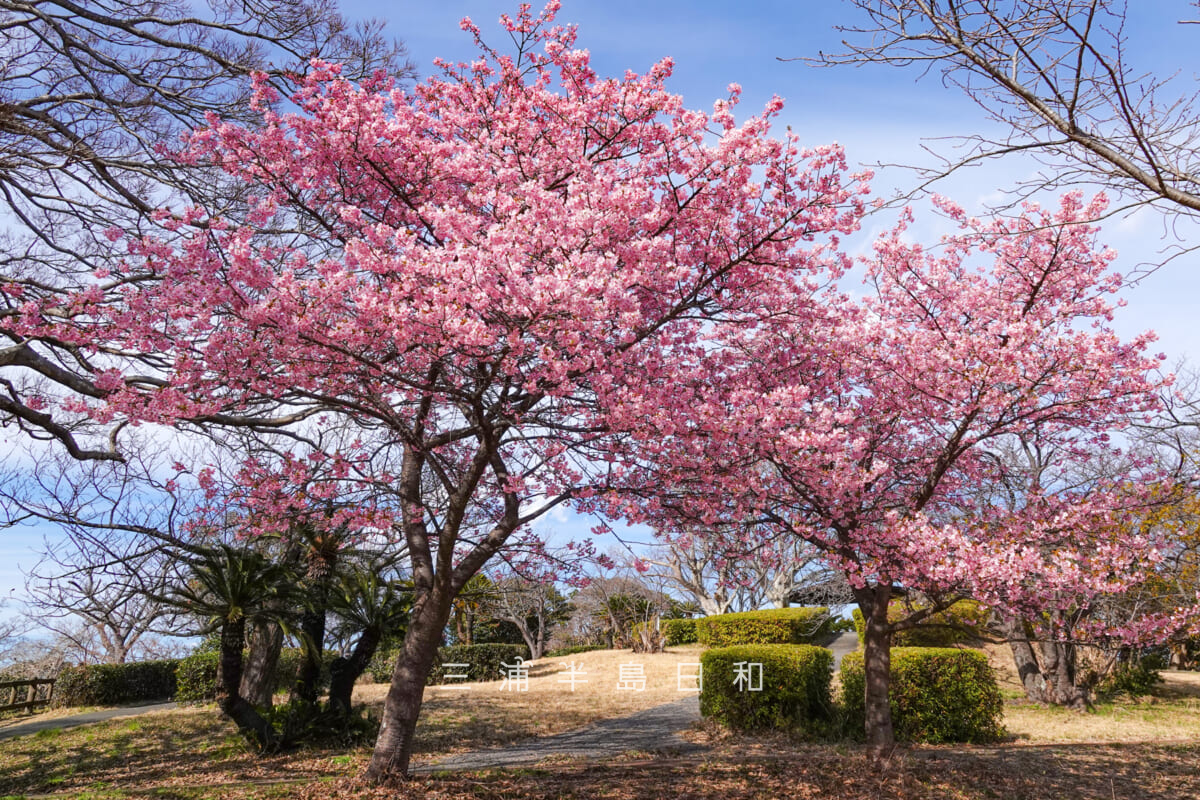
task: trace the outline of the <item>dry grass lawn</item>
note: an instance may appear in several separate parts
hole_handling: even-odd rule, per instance
[[[233,800],[294,799],[414,800],[418,798],[629,798],[666,796],[728,800],[787,797],[862,800],[869,798],[1013,800],[1065,797],[1086,800],[1194,800],[1200,796],[1200,673],[1166,673],[1168,683],[1152,698],[1100,706],[1094,714],[1081,715],[1009,701],[1005,723],[1014,738],[995,747],[901,747],[880,765],[865,748],[853,745],[813,745],[781,737],[736,737],[707,725],[690,734],[711,748],[701,755],[679,758],[633,754],[600,764],[560,761],[537,768],[442,776],[384,790],[361,787],[354,780],[369,756],[368,745],[315,747],[264,759],[246,751],[231,725],[221,719],[213,706],[187,708],[0,741],[0,798],[33,797],[92,800],[142,797]],[[603,650],[529,663],[528,691],[503,691],[501,681],[426,689],[416,760],[551,734],[679,699],[679,665],[698,662],[700,647],[688,647],[653,656]],[[622,665],[640,664],[647,684],[644,691],[617,690]],[[378,710],[387,687],[366,685],[355,697]],[[578,681],[572,691],[563,663],[575,662]],[[1012,682],[1002,676],[1010,696],[1015,694]]]
[[[536,736],[550,735],[576,729],[603,719],[620,716],[682,699],[696,693],[679,691],[679,673],[694,674],[694,670],[686,665],[698,663],[702,646],[671,647],[668,652],[657,654],[633,654],[627,651],[594,651],[528,662],[528,688],[517,692],[500,681],[432,686],[425,691],[417,753],[440,755],[506,744]],[[355,700],[381,710],[386,685],[366,685],[356,688]],[[619,689],[623,666],[642,671],[644,690]],[[575,666],[576,681],[573,689],[569,680],[571,663]],[[684,687],[695,684],[684,679]]]

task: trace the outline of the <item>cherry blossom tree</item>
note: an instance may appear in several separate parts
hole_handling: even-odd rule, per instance
[[[106,381],[103,401],[78,406],[97,419],[119,413],[141,421],[291,419],[279,432],[295,438],[291,470],[326,469],[337,480],[310,488],[308,501],[326,499],[341,481],[360,482],[395,499],[390,520],[340,507],[327,524],[362,531],[399,530],[414,580],[414,602],[367,777],[377,782],[406,773],[425,682],[453,601],[466,582],[538,517],[568,502],[584,503],[621,477],[623,467],[606,459],[610,412],[627,393],[660,397],[658,416],[669,415],[678,353],[698,347],[704,327],[725,316],[755,317],[769,297],[789,296],[799,316],[845,267],[836,236],[856,229],[866,188],[859,176],[848,176],[838,147],[803,150],[792,136],[773,140],[767,132],[781,101],[738,125],[733,116],[737,87],[708,114],[688,109],[665,88],[671,61],[612,80],[595,75],[571,28],[552,26],[556,1],[541,14],[501,19],[517,46],[513,56],[490,49],[469,21],[481,54],[472,64],[440,64],[444,73],[409,92],[383,77],[356,84],[339,76],[338,66],[317,61],[284,114],[269,80],[254,83],[260,128],[212,119],[188,140],[182,160],[218,168],[250,186],[255,197],[241,215],[201,207],[159,212],[162,236],[129,236],[116,299],[80,293],[72,330],[92,342],[154,350],[170,364],[160,382]],[[263,529],[277,529],[289,506],[267,491],[257,509]],[[32,336],[59,325],[30,302],[18,323]],[[330,447],[317,435],[327,424],[355,430],[358,438]],[[287,243],[270,230],[280,215],[295,220]]]
[[[1157,359],[1144,355],[1150,333],[1123,343],[1109,327],[1121,278],[1108,270],[1115,254],[1096,246],[1094,221],[1105,203],[1070,194],[1055,211],[1029,206],[1017,218],[971,219],[948,201],[940,204],[960,228],[932,249],[908,241],[904,223],[879,239],[865,265],[865,289],[828,302],[820,319],[809,309],[793,314],[794,298],[775,298],[775,313],[755,321],[728,318],[710,325],[688,364],[680,364],[674,417],[655,416],[657,397],[633,397],[615,418],[630,426],[641,470],[612,504],[634,518],[700,523],[747,520],[806,540],[847,576],[865,620],[867,731],[869,742],[887,746],[893,738],[888,697],[890,638],[961,597],[971,596],[995,608],[1054,609],[1126,587],[1155,556],[1151,540],[1136,531],[1113,532],[1112,515],[1131,503],[1128,476],[1120,486],[1091,486],[1086,494],[1054,486],[1027,486],[1019,505],[967,515],[961,511],[975,487],[993,477],[988,451],[1013,437],[1034,436],[1069,460],[1108,446],[1105,439],[1153,407]],[[931,602],[900,620],[888,621],[888,603],[898,592],[916,590]]]

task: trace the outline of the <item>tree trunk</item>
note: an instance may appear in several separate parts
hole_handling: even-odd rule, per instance
[[[865,620],[864,651],[865,685],[865,730],[867,743],[877,748],[891,747],[894,743],[894,731],[889,699],[890,673],[890,651],[891,633],[887,618],[888,606],[891,594],[891,586],[883,585],[860,590],[858,602]]]
[[[320,597],[312,597],[313,607],[305,610],[301,617],[301,660],[291,694],[293,700],[297,699],[310,704],[315,704],[319,697],[326,619],[326,611]]]
[[[423,698],[425,683],[437,655],[437,649],[450,612],[450,599],[435,587],[418,601],[412,612],[400,655],[394,669],[390,688],[386,697],[380,731],[372,757],[364,774],[367,780],[377,784],[406,777],[413,746],[414,733]]]
[[[242,650],[245,633],[245,618],[225,622],[221,630],[221,647],[219,667],[220,677],[218,682],[216,699],[219,707],[237,726],[239,730],[265,752],[274,751],[278,745],[278,740],[272,727],[240,694],[242,674]]]
[[[271,708],[275,686],[275,677],[283,641],[283,632],[281,626],[273,621],[264,621],[252,626],[249,649],[249,656],[245,664],[241,683],[240,694],[251,704],[259,708]]]
[[[1087,690],[1077,684],[1076,667],[1076,646],[1068,642],[1047,642],[1040,642],[1043,659],[1043,674],[1046,680],[1047,702],[1079,711],[1086,711],[1089,706]]]
[[[1009,642],[1017,671],[1029,700],[1045,704],[1062,706],[1080,711],[1086,710],[1088,706],[1087,690],[1076,684],[1075,665],[1075,648],[1072,644],[1046,641],[1038,643],[1036,650],[1024,622],[1017,617],[1006,617],[1001,620],[1001,631]],[[1040,649],[1042,656],[1040,662],[1037,654]]]
[[[362,632],[349,658],[335,660],[331,668],[328,708],[335,715],[345,717],[349,715],[352,705],[352,694],[355,683],[369,665],[382,639],[382,632],[374,628],[368,628]]]

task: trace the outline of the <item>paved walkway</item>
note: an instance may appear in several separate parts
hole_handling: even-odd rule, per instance
[[[36,733],[43,730],[74,727],[121,717],[134,716],[156,711],[175,708],[177,704],[172,702],[147,705],[116,708],[65,716],[34,718],[27,722],[18,722],[0,727],[0,740]]]
[[[506,747],[483,750],[443,758],[434,762],[414,765],[411,772],[422,774],[443,771],[472,770],[534,764],[549,756],[563,756],[598,759],[631,751],[639,751],[683,753],[704,750],[703,746],[685,741],[677,735],[700,719],[698,697],[692,696],[679,701],[638,712],[628,716],[603,721],[587,728],[528,741]]]
[[[846,632],[844,631],[839,634],[829,643],[824,646],[833,651],[834,655],[834,671],[838,670],[843,656],[848,653],[857,650],[859,645],[856,633],[852,631]]]

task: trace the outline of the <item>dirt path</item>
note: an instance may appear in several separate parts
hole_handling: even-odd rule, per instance
[[[32,719],[26,722],[17,722],[0,727],[0,740],[37,733],[43,730],[74,727],[121,717],[135,716],[151,712],[176,708],[177,704],[172,702],[107,709],[66,716],[50,716]]]
[[[579,730],[535,739],[506,747],[475,751],[414,765],[412,771],[418,774],[534,764],[548,757],[602,758],[632,751],[686,753],[704,750],[703,746],[684,741],[678,734],[700,719],[698,698],[694,696],[626,716],[607,720]]]

